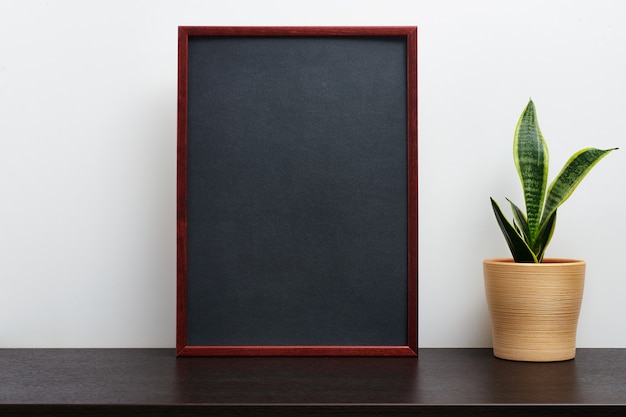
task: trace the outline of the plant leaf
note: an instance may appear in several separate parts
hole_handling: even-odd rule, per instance
[[[602,150],[594,148],[585,148],[572,155],[556,178],[554,180],[549,187],[542,219],[543,224],[557,209],[561,205],[569,198],[575,189],[592,168],[606,155],[617,148]]]
[[[514,217],[514,225],[517,224],[521,230],[521,234],[527,243],[530,242],[530,235],[529,228],[526,216],[520,208],[514,204],[511,200],[507,199],[511,206]]]
[[[548,170],[548,151],[546,143],[539,129],[534,103],[530,99],[519,120],[514,135],[514,161],[523,187],[530,241],[534,241],[540,229],[540,223],[547,182]]]
[[[490,198],[493,209],[498,223],[506,240],[515,262],[524,263],[538,263],[537,258],[523,238],[510,223],[503,214],[497,203],[491,198]]]
[[[556,217],[557,211],[554,211],[548,220],[544,222],[535,242],[535,246],[533,247],[533,251],[536,255],[539,262],[542,262],[546,248],[547,248],[553,235],[556,223]]]

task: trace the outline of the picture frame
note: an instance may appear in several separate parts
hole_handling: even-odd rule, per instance
[[[417,27],[215,27],[181,26],[178,35],[177,218],[177,287],[176,356],[417,356]]]

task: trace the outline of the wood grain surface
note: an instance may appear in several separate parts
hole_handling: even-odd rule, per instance
[[[309,357],[305,358],[268,357],[176,358],[174,349],[0,349],[0,416],[22,415],[163,416],[225,415],[270,416],[292,415],[305,416],[337,415],[488,416],[506,415],[511,416],[617,416],[626,413],[626,349],[579,349],[575,360],[555,363],[532,363],[505,361],[493,357],[491,349],[420,349],[418,358]]]

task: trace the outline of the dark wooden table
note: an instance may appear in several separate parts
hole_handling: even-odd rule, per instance
[[[419,358],[176,358],[173,349],[0,349],[0,416],[70,416],[74,415],[95,416],[214,416],[320,416],[324,415],[377,416],[383,415],[406,416],[626,416],[626,349],[579,349],[575,360],[555,363],[522,363],[500,360],[493,357],[490,349],[419,349]]]

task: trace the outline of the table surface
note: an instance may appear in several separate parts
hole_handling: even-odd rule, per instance
[[[0,349],[0,414],[31,415],[69,415],[68,410],[86,413],[99,405],[103,411],[116,409],[116,416],[124,409],[131,415],[142,415],[138,410],[153,410],[149,415],[160,415],[157,411],[178,406],[177,415],[193,415],[209,409],[218,414],[233,415],[245,408],[250,412],[246,415],[322,415],[326,413],[353,415],[382,415],[385,410],[397,415],[495,415],[503,409],[521,411],[523,416],[539,406],[545,415],[626,415],[626,349],[578,349],[576,360],[551,363],[526,363],[501,360],[493,357],[491,349],[419,349],[418,358],[324,357],[268,357],[176,358],[173,349]]]

